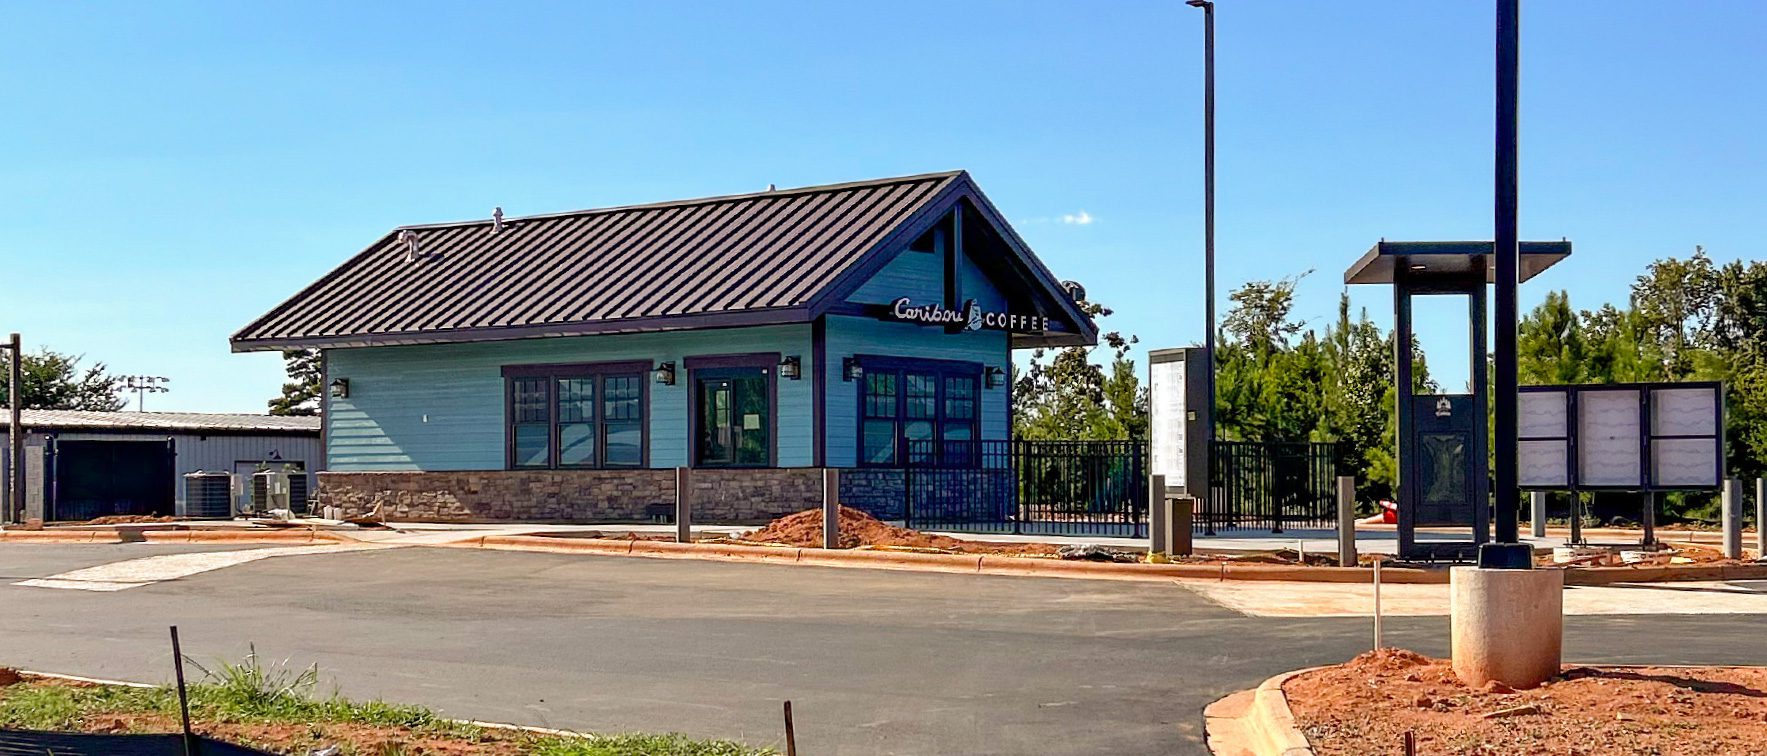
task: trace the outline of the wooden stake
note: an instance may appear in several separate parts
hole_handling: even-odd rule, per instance
[[[194,735],[191,727],[181,649],[177,626],[170,626],[170,634],[174,658],[175,676],[182,720],[184,750],[185,756],[193,756],[195,751],[194,744]]]
[[[786,747],[786,756],[796,756],[795,739],[795,735],[792,711],[792,705],[790,700],[784,701],[784,715]]]

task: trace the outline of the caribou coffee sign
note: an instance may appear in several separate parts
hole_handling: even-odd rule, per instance
[[[934,326],[956,326],[965,331],[992,330],[1038,333],[1048,330],[1050,320],[1046,316],[987,311],[980,309],[974,300],[967,300],[961,309],[952,309],[936,304],[914,305],[908,297],[897,299],[883,311],[882,319],[892,321]]]

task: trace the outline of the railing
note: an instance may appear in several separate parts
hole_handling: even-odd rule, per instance
[[[1145,536],[1147,517],[1145,446],[1132,441],[1014,441],[910,442],[908,459],[920,461],[904,469],[904,518],[909,526],[917,529],[1054,535]]]
[[[1198,502],[1192,528],[1207,535],[1223,529],[1267,529],[1273,532],[1299,528],[1329,528],[1335,526],[1335,479],[1345,468],[1340,445],[1329,442],[1247,442],[1214,441],[1210,449],[1210,494]]]

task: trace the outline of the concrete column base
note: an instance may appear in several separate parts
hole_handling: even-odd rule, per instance
[[[1451,569],[1451,640],[1453,668],[1462,683],[1477,688],[1494,681],[1518,690],[1536,687],[1558,673],[1562,663],[1563,569],[1488,569],[1473,567],[1456,567]]]

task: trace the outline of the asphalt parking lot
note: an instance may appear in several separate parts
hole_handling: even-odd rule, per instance
[[[1370,644],[1365,619],[1248,618],[1176,585],[618,558],[419,547],[273,558],[112,593],[21,587],[12,582],[124,559],[235,547],[132,545],[0,545],[0,605],[0,663],[31,669],[153,682],[171,678],[166,625],[179,624],[187,654],[201,661],[240,658],[251,645],[265,658],[319,664],[324,679],[346,695],[426,704],[451,716],[598,731],[677,731],[767,745],[780,741],[780,701],[793,700],[800,746],[805,753],[1138,754],[1201,752],[1201,707],[1215,698],[1284,670],[1344,660]],[[1567,658],[1581,661],[1680,663],[1762,663],[1758,615],[1572,617],[1567,620]],[[1388,642],[1433,654],[1446,653],[1445,617],[1390,619]]]

